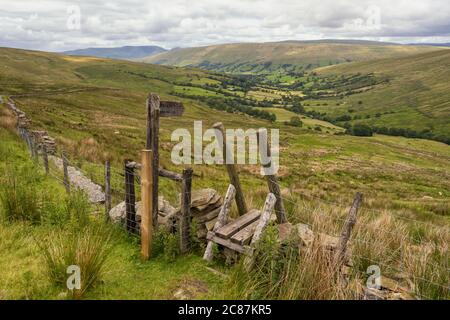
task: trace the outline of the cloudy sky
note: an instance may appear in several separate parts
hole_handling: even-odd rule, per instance
[[[0,0],[0,46],[56,51],[88,47],[107,47],[127,45],[158,45],[166,48],[194,46],[234,42],[251,42],[289,40],[303,40],[333,38],[341,39],[345,38],[403,42],[450,42],[450,3],[446,0],[291,0],[77,0],[68,1],[60,0]]]

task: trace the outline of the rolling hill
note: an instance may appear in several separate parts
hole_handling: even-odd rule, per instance
[[[276,71],[295,71],[312,69],[317,67],[337,64],[347,62],[372,60],[382,58],[395,57],[439,50],[435,47],[401,45],[369,41],[345,40],[320,40],[316,41],[291,41],[260,43],[246,43],[226,44],[173,50],[141,59],[141,61],[157,64],[180,66],[192,66],[210,70],[234,73],[268,73]]]
[[[321,68],[315,70],[319,75],[329,79],[331,77],[340,77],[344,75],[371,74],[378,78],[382,78],[386,81],[364,92],[347,96],[343,99],[331,100],[327,101],[325,107],[323,99],[320,103],[312,102],[308,108],[334,116],[348,115],[353,123],[364,123],[378,127],[408,128],[420,131],[427,130],[450,138],[450,50],[441,50],[398,58],[391,58],[374,61],[353,63]]]
[[[167,51],[167,50],[161,47],[157,46],[122,46],[124,47],[101,48],[90,48],[80,49],[62,52],[67,55],[84,56],[91,56],[107,58],[118,59],[123,59],[128,60],[146,57],[149,56]]]

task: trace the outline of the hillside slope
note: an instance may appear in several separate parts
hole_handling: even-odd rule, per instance
[[[90,56],[107,58],[118,59],[132,59],[141,58],[167,51],[167,50],[161,47],[157,46],[122,46],[124,47],[102,48],[89,48],[73,50],[63,52],[63,54],[69,55],[84,56]]]
[[[410,128],[417,130],[427,130],[450,137],[450,50],[440,50],[406,57],[385,59],[367,62],[361,62],[321,68],[316,70],[321,77],[335,77],[344,75],[365,74],[372,74],[379,78],[387,78],[388,82],[376,86],[370,90],[345,97],[344,101],[339,106],[332,102],[325,106],[314,106],[309,108],[317,111],[326,113],[332,116],[345,115],[351,109],[352,122],[361,122],[380,127]]]
[[[193,66],[216,71],[222,71],[234,73],[252,73],[271,72],[282,69],[288,71],[306,69],[354,61],[365,61],[380,58],[393,57],[437,50],[435,47],[397,45],[393,44],[367,41],[329,40],[319,41],[293,41],[258,43],[248,43],[226,44],[192,48],[178,49],[141,59],[145,62],[159,64],[181,66]]]
[[[7,49],[0,49],[0,97],[10,96],[32,121],[31,128],[47,130],[56,139],[58,152],[65,150],[69,159],[97,184],[104,185],[104,161],[110,159],[113,206],[124,200],[124,158],[139,161],[145,142],[146,111],[145,102],[149,91],[160,94],[162,99],[181,100],[187,109],[182,117],[162,117],[160,125],[160,166],[180,173],[186,166],[174,165],[171,160],[172,147],[179,141],[171,141],[172,131],[181,128],[193,132],[194,120],[203,120],[203,131],[219,120],[228,128],[274,128],[280,130],[280,169],[278,178],[289,221],[309,225],[322,234],[339,236],[356,191],[363,192],[364,198],[351,239],[355,275],[350,279],[357,281],[366,277],[368,263],[383,266],[383,275],[395,279],[399,273],[414,283],[418,296],[448,300],[448,253],[450,213],[450,146],[433,141],[376,135],[372,137],[358,137],[308,130],[254,118],[232,110],[228,112],[212,109],[200,100],[175,95],[174,88],[207,83],[219,85],[222,75],[212,74],[203,71],[97,58],[65,56],[41,52]],[[242,288],[255,288],[242,280],[238,282],[209,272],[201,260],[203,251],[165,260],[155,257],[144,263],[139,262],[138,242],[130,238],[119,240],[111,258],[111,272],[105,274],[104,283],[88,293],[86,299],[126,299],[173,298],[176,290],[187,283],[202,282],[202,295],[195,298],[243,299]],[[53,225],[35,227],[24,223],[6,225],[0,225],[0,250],[0,268],[5,271],[0,274],[0,298],[61,298],[61,289],[46,286],[42,264],[36,249],[46,231],[55,231]],[[25,158],[31,163],[24,145],[14,137],[15,125],[5,103],[0,108],[0,127],[8,128],[9,133],[0,128],[0,168],[4,162],[7,173],[11,174],[11,165]],[[239,165],[239,175],[248,207],[261,208],[269,191],[266,179],[261,176],[258,165]],[[193,189],[213,188],[224,195],[230,182],[225,165],[194,164]],[[159,193],[175,206],[179,205],[180,184],[160,178]],[[316,264],[299,263],[301,275],[322,268],[324,261],[321,257]],[[155,242],[173,249],[175,237]],[[318,282],[307,275],[304,286],[296,286],[292,292]],[[331,287],[323,286],[324,290],[310,290],[314,293],[332,290],[336,284],[334,280]],[[228,272],[221,262],[213,267]],[[241,295],[229,291],[234,285]],[[202,89],[219,98],[217,92]],[[266,287],[260,287],[257,291],[266,293]],[[0,185],[5,176],[0,171]],[[101,207],[98,218],[103,220]],[[235,216],[236,210],[233,206],[231,215]],[[138,182],[136,196],[140,197]],[[307,299],[318,299],[308,294]],[[51,189],[44,190],[52,195]]]

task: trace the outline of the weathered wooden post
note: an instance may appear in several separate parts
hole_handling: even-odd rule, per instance
[[[24,138],[26,142],[29,149],[30,154],[31,156],[33,155],[32,152],[32,144],[28,130],[24,129]]]
[[[216,222],[213,228],[212,233],[214,233],[227,223],[229,211],[231,207],[232,202],[234,199],[236,192],[235,187],[231,184],[230,184],[226,193],[224,200],[223,205],[220,211]],[[211,261],[213,257],[213,251],[212,253],[213,245],[213,241],[209,240],[204,254],[203,259],[207,261]]]
[[[266,171],[265,175],[267,180],[269,190],[276,198],[275,208],[275,212],[277,217],[277,223],[282,224],[288,222],[286,217],[286,213],[282,199],[280,187],[278,183],[276,175],[267,173]],[[271,157],[271,152],[270,147],[267,136],[267,129],[260,129],[257,134],[259,149],[260,156],[261,162],[266,156],[269,160]],[[265,140],[267,143],[267,155],[263,154],[265,150],[262,150],[261,145]],[[263,164],[263,170],[265,170],[271,166],[270,162],[266,164]]]
[[[145,149],[142,152],[141,183],[142,210],[141,211],[141,258],[145,261],[151,257],[152,251],[153,223],[153,216],[152,216],[154,204],[152,196],[154,192],[153,182],[154,180],[152,176],[153,172],[152,162],[153,156],[153,151]]]
[[[190,212],[191,200],[191,196],[192,180],[193,170],[190,168],[183,170],[183,175],[181,197],[181,216],[179,220],[180,244],[180,250],[183,254],[188,251],[190,247],[190,231],[191,217]]]
[[[347,245],[353,228],[356,222],[357,213],[362,202],[363,194],[359,192],[357,192],[352,205],[343,226],[338,244],[335,258],[336,268],[337,271],[340,270],[340,267],[345,260]]]
[[[273,210],[277,200],[275,194],[269,193],[266,198],[264,206],[261,213],[261,216],[253,234],[253,236],[249,247],[253,250],[260,239],[263,232],[265,228],[269,222],[272,211]],[[253,266],[254,261],[253,252],[252,250],[252,254],[247,256],[244,261],[245,270],[250,271]]]
[[[151,166],[152,174],[152,182],[153,188],[151,198],[152,204],[152,222],[154,227],[157,228],[158,226],[158,201],[159,179],[158,173],[159,165],[159,125],[160,103],[160,99],[158,95],[150,93],[147,100],[147,125],[146,146],[146,150],[152,150],[153,155],[151,160],[152,162]]]
[[[239,176],[237,172],[236,167],[233,163],[227,163],[227,155],[231,155],[231,149],[230,151],[227,145],[224,125],[220,122],[213,125],[213,128],[217,130],[216,135],[217,141],[222,142],[222,150],[224,162],[226,166],[230,181],[230,183],[234,186],[236,190],[236,194],[235,199],[237,206],[239,215],[243,215],[248,212],[247,207],[244,196],[240,181]]]
[[[125,195],[126,217],[126,228],[128,231],[133,233],[136,232],[136,222],[135,199],[134,168],[134,162],[128,159],[124,160],[125,182]]]
[[[158,228],[158,215],[159,211],[158,204],[159,174],[160,176],[159,161],[159,121],[160,116],[182,116],[184,109],[182,104],[177,102],[161,101],[158,95],[150,93],[147,99],[146,105],[147,111],[146,142],[145,148],[142,152],[141,186],[142,198],[141,237],[141,255],[143,260],[147,260],[151,257],[153,229]],[[190,207],[190,193],[192,174],[191,169],[189,183],[185,185],[186,180],[162,169],[163,174],[169,174],[173,179],[183,181],[183,188],[189,188],[189,199],[183,199],[188,204],[189,208],[186,215],[189,219]]]
[[[68,161],[67,156],[65,151],[62,152],[63,171],[64,177],[63,179],[65,188],[67,193],[70,193],[70,180],[68,172]]]
[[[105,163],[105,215],[106,221],[109,221],[109,213],[111,209],[111,177],[110,166],[110,162],[108,159]]]
[[[48,155],[47,148],[45,144],[43,144],[42,147],[43,165],[44,164],[45,171],[48,176],[49,173],[49,168]]]
[[[32,135],[30,141],[31,153],[33,161],[37,162],[38,160],[38,155],[36,139],[34,135]]]

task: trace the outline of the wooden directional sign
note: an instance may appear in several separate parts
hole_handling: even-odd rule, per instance
[[[178,117],[183,115],[184,111],[184,107],[182,103],[181,102],[167,101],[160,101],[160,116],[163,117],[169,117],[174,116]]]

